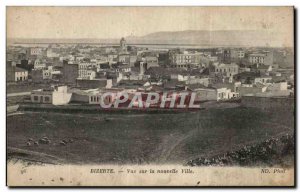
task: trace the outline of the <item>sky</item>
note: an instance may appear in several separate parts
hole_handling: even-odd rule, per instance
[[[261,30],[271,32],[277,34],[277,39],[291,43],[293,42],[293,7],[7,7],[7,38],[66,38],[70,39],[83,38],[97,38],[101,39],[112,38],[117,38],[129,36],[143,36],[153,32],[166,31],[205,30]]]

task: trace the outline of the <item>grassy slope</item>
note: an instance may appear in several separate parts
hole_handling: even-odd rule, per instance
[[[161,163],[171,162],[183,164],[186,161],[204,154],[212,154],[237,148],[242,144],[246,143],[257,142],[284,132],[293,132],[293,119],[292,114],[266,114],[254,109],[237,108],[233,109],[228,109],[215,109],[207,110],[196,113],[170,114],[155,114],[125,115],[81,114],[41,113],[27,113],[23,115],[9,116],[7,122],[8,146],[13,147],[40,152],[59,157],[71,163]],[[37,140],[45,135],[53,141],[50,145],[26,146],[26,142],[29,137]],[[63,139],[68,139],[70,138],[74,139],[74,143],[69,143],[65,146],[62,146],[58,143]],[[110,117],[109,121],[105,121],[105,117]]]

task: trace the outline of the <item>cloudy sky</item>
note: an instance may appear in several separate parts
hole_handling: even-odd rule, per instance
[[[206,30],[258,30],[271,32],[277,34],[277,39],[281,39],[289,44],[293,42],[293,7],[192,7],[7,7],[7,38],[66,38],[70,39],[75,38],[119,38],[123,36],[141,36],[160,31]]]

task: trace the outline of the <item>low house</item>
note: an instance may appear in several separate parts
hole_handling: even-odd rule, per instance
[[[16,83],[18,81],[24,81],[28,79],[28,71],[24,69],[17,67],[14,68],[15,79]]]
[[[71,89],[72,95],[71,103],[78,103],[96,105],[100,105],[102,97],[103,94],[109,92],[109,93],[113,93],[116,95],[108,95],[104,98],[103,99],[104,104],[106,104],[113,103],[118,92],[119,93],[120,93],[124,91],[124,89],[113,88],[105,89],[107,88],[102,89],[96,88],[98,89],[90,89],[84,90],[75,88],[77,89]]]
[[[44,62],[40,59],[36,59],[34,62],[34,69],[42,69],[46,68],[46,63]]]
[[[196,92],[196,97],[195,101],[215,101],[226,100],[230,99],[234,97],[238,97],[238,94],[233,94],[231,91],[231,89],[229,89],[224,86],[206,87],[200,84],[195,84],[191,85],[188,85],[188,89],[193,91]]]
[[[207,87],[210,83],[210,78],[206,77],[200,78],[202,77],[196,77],[194,78],[190,78],[185,82],[188,84],[201,84]]]
[[[288,87],[288,86],[287,82],[277,82],[279,83],[274,83],[270,84],[267,88],[267,91],[286,91]]]
[[[40,103],[58,105],[64,105],[69,103],[71,99],[72,93],[69,93],[68,90],[67,86],[55,86],[57,87],[52,87],[48,89],[43,89],[33,90],[31,93],[31,102],[34,103]]]
[[[263,84],[259,83],[255,83],[257,84],[242,84],[240,88],[239,87],[239,92],[240,96],[243,96],[249,94],[253,94],[266,92],[267,88],[267,86]]]
[[[147,63],[147,69],[149,69],[151,67],[156,67],[160,66],[158,64],[158,57],[154,56],[145,56],[147,57],[143,57],[142,60],[143,62]]]
[[[234,98],[239,96],[240,95],[236,92],[236,84],[234,83],[216,83],[218,84],[213,84],[212,87],[216,89],[217,93],[217,101],[222,100],[226,100],[230,99],[234,97]]]
[[[213,72],[221,74],[226,77],[231,77],[239,73],[239,66],[236,64],[232,63],[230,64],[226,64],[223,63],[219,64],[215,64],[215,71]]]
[[[265,73],[270,72],[272,71],[272,67],[273,66],[269,65],[259,64],[261,65],[257,64],[253,66],[251,66],[251,71],[256,72]]]
[[[123,73],[127,72],[131,72],[131,68],[130,65],[119,65],[115,68],[115,72],[123,72]]]
[[[42,70],[43,74],[43,79],[52,79],[52,67],[48,67],[48,69]]]
[[[263,75],[259,77],[255,77],[254,82],[254,84],[259,83],[263,84],[270,83],[272,79],[272,77],[264,75]]]
[[[231,94],[231,90],[225,87],[221,87],[223,88],[218,88],[216,89],[217,93],[217,101],[222,100],[227,100],[232,98],[233,96],[233,94]]]
[[[188,85],[188,90],[192,90],[190,91],[196,92],[196,96],[195,100],[196,102],[203,101],[217,101],[217,92],[215,88],[210,88],[200,84],[191,84],[193,85]]]
[[[241,82],[236,82],[232,83],[217,83],[212,85],[212,87],[214,87],[218,89],[226,88],[229,95],[228,99],[235,98],[239,97],[239,89],[241,86]]]
[[[107,105],[110,104],[114,103],[116,98],[117,94],[120,93],[124,92],[124,89],[118,89],[112,88],[114,89],[104,89],[100,90],[100,89],[91,90],[87,90],[89,98],[89,104],[101,104],[102,101],[100,100],[103,100],[103,103]],[[102,98],[102,95],[107,92],[114,93],[114,95],[110,95],[105,97],[106,98]]]

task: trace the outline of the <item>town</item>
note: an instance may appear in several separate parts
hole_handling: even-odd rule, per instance
[[[12,43],[7,48],[7,112],[9,120],[9,137],[12,154],[24,153],[18,150],[29,150],[53,155],[59,159],[52,160],[54,164],[61,163],[60,158],[73,163],[115,163],[119,164],[133,163],[137,164],[174,162],[190,166],[231,165],[254,165],[264,160],[277,163],[282,161],[273,157],[283,153],[289,153],[284,158],[292,158],[293,149],[294,95],[294,55],[293,48],[249,47],[221,47],[211,48],[189,45],[175,45],[139,44],[127,43],[125,38],[121,38],[117,44],[99,43]],[[36,158],[40,161],[40,155],[35,157],[33,153],[32,158]],[[206,155],[216,151],[217,155]]]
[[[37,104],[70,105],[74,104],[91,105],[100,104],[101,97],[105,92],[121,93],[119,92],[133,93],[140,92],[144,94],[151,92],[159,93],[177,91],[188,91],[196,93],[195,101],[200,102],[214,101],[218,102],[238,100],[242,98],[293,98],[294,92],[294,54],[292,48],[265,48],[241,47],[236,48],[230,47],[206,48],[188,47],[151,46],[128,44],[125,38],[121,38],[119,44],[60,44],[56,43],[48,44],[12,44],[7,47],[6,76],[7,83],[8,101],[10,93],[23,92],[17,96],[23,95],[22,102]],[[114,99],[109,98],[110,102],[114,102]]]

